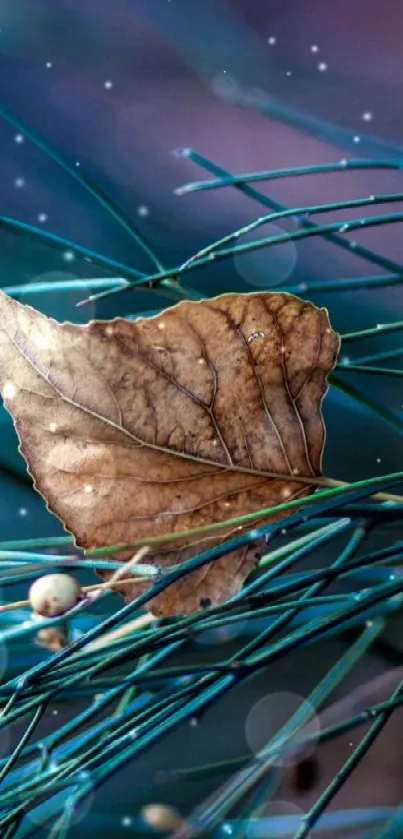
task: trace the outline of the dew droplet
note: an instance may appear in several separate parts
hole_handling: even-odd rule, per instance
[[[263,338],[265,337],[265,333],[261,331],[255,331],[257,332],[253,332],[247,339],[247,343],[249,344],[251,343],[255,340],[259,338]]]

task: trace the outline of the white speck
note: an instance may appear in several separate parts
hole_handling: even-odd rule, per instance
[[[125,827],[130,827],[132,824],[132,818],[128,816],[126,816],[122,818],[122,825]]]
[[[76,161],[75,164],[76,167],[80,167],[80,165],[81,165],[79,161]]]
[[[350,358],[347,356],[343,356],[341,359],[341,364],[345,366],[348,366],[350,363]]]
[[[18,144],[22,144],[24,141],[24,135],[19,133],[14,136],[14,141]]]
[[[107,325],[105,329],[105,333],[108,337],[112,337],[114,334],[114,330],[112,326],[111,325]]]
[[[14,180],[14,184],[16,188],[22,188],[25,186],[26,182],[24,178],[20,177],[19,177]]]
[[[84,491],[85,493],[89,494],[93,492],[93,488],[91,484],[87,484],[86,486],[85,484]]]
[[[149,208],[145,205],[139,205],[139,206],[137,209],[137,214],[141,217],[147,217],[150,213],[150,212]]]
[[[377,457],[376,460],[377,463],[381,463],[381,458],[379,457]]]
[[[310,51],[313,53],[315,53],[319,52],[319,46],[315,44],[313,44],[312,46],[311,44]]]
[[[20,517],[25,517],[28,515],[28,511],[25,507],[21,507],[20,509],[19,507],[18,513]]]
[[[396,578],[395,572],[394,574],[393,572],[389,574],[389,581],[394,581]]]
[[[45,213],[39,213],[37,217],[38,221],[41,223],[46,223],[46,222],[48,219],[48,215]]]
[[[273,46],[274,45],[277,43],[277,38],[273,36],[272,36],[268,38],[268,41],[269,45]]]
[[[50,347],[51,343],[50,337],[39,332],[38,333],[34,333],[33,338],[33,340],[37,347],[41,349],[47,349]]]
[[[370,195],[369,198],[369,200],[374,201],[376,200],[376,196],[374,195]]]
[[[201,365],[205,365],[206,363],[205,359],[203,358],[199,358],[198,360],[198,364]]]
[[[165,329],[165,324],[164,322],[160,322],[158,325],[158,328],[161,330]]]
[[[362,115],[362,120],[366,122],[370,122],[373,118],[373,113],[369,111],[365,111]]]
[[[224,835],[229,836],[231,836],[233,832],[233,829],[231,825],[226,823],[223,823],[221,827],[221,831]]]
[[[49,430],[53,433],[55,433],[57,429],[57,424],[55,422],[51,422],[53,423],[50,423]]]
[[[196,717],[191,717],[189,721],[189,725],[192,727],[196,727],[198,725],[198,721]]]
[[[17,392],[17,389],[13,383],[9,381],[6,381],[3,390],[3,395],[5,399],[10,399],[14,398]]]
[[[288,488],[284,488],[281,493],[282,497],[285,498],[285,499],[290,497],[292,493],[290,489]]]
[[[104,83],[105,90],[106,89],[112,89],[113,85],[113,82],[110,80],[106,80]]]
[[[75,259],[76,258],[74,252],[70,250],[66,250],[62,255],[63,260],[67,262],[73,262]]]
[[[349,226],[348,224],[344,224],[339,228],[339,232],[342,233],[347,232],[349,228]]]
[[[49,61],[47,62],[46,63],[46,67],[47,69],[51,69],[53,67],[53,63]]]
[[[361,137],[359,135],[355,135],[353,138],[353,142],[355,143],[359,143],[361,141]]]
[[[355,249],[357,246],[357,242],[355,241],[351,241],[350,240],[349,245],[351,249]]]
[[[286,528],[282,528],[280,531],[281,536],[282,535],[286,535],[287,531],[287,529]]]
[[[342,167],[346,167],[348,164],[348,163],[347,159],[344,158],[340,160],[340,164]]]
[[[53,709],[52,713],[54,716],[58,715],[58,711],[57,709]]]
[[[286,76],[289,77],[293,74],[292,73],[291,71],[286,71]]]
[[[129,737],[132,739],[134,739],[137,737],[138,733],[136,728],[133,728],[129,733]]]
[[[324,62],[320,62],[318,65],[318,69],[320,72],[324,72],[327,71],[328,67],[328,64]]]
[[[299,473],[299,469],[297,468],[293,468],[292,472],[294,473],[292,474],[298,475]]]

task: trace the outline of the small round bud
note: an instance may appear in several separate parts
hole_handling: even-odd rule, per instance
[[[29,598],[30,604],[34,612],[45,617],[53,617],[61,615],[67,612],[77,604],[81,598],[83,594],[80,584],[75,578],[67,574],[56,574],[58,573],[44,576],[37,579],[30,588],[29,593]]]
[[[141,811],[141,815],[145,823],[155,830],[163,832],[172,831],[179,828],[183,823],[183,819],[176,810],[169,806],[161,804],[150,804],[143,807]]]

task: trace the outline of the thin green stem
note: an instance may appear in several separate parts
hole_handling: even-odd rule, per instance
[[[403,420],[391,409],[382,405],[371,397],[349,384],[347,384],[336,375],[332,374],[329,378],[330,384],[338,390],[359,404],[372,414],[380,418],[401,435],[403,432]]]
[[[204,267],[212,261],[216,262],[225,259],[231,258],[265,248],[288,243],[318,236],[328,237],[336,233],[345,233],[378,226],[403,222],[403,213],[385,215],[351,220],[345,223],[335,222],[322,225],[303,224],[301,229],[259,239],[255,241],[211,252],[206,256],[188,262],[174,268],[148,276],[146,281],[152,284],[157,284],[169,277],[181,277],[191,271]],[[94,294],[82,301],[77,305],[83,305],[117,293],[122,293],[145,282],[137,279],[129,282],[124,286]],[[345,240],[339,235],[340,240],[346,244],[347,249],[357,252],[358,246],[356,242]],[[400,266],[394,263],[393,268],[396,272],[400,270]],[[385,268],[385,258],[382,257],[382,264]],[[299,210],[294,210],[294,215],[298,214]]]
[[[20,131],[72,178],[88,191],[107,211],[134,240],[138,246],[148,257],[159,271],[163,268],[162,264],[144,236],[130,218],[116,205],[114,201],[101,190],[88,176],[84,175],[80,167],[68,161],[34,130],[15,114],[6,105],[0,105],[0,116]]]
[[[264,225],[290,217],[303,217],[371,205],[399,202],[403,201],[403,193],[392,193],[394,194],[375,195],[368,198],[350,200],[341,202],[310,205],[302,207],[287,209],[260,217],[252,222],[236,230],[207,246],[188,259],[181,267],[181,273],[197,260],[210,256],[215,259],[219,254],[218,250],[224,245],[259,228]],[[340,222],[339,228],[343,231],[349,229],[349,222],[345,223]]]
[[[364,365],[376,361],[380,361],[385,359],[396,358],[403,356],[403,348],[396,348],[398,349],[389,350],[365,356],[360,357],[354,360],[354,364],[360,364]]]
[[[151,545],[180,540],[219,531],[226,528],[252,524],[259,519],[269,517],[276,517],[281,513],[287,512],[314,503],[330,498],[341,496],[356,489],[377,486],[381,479],[388,483],[403,480],[403,472],[386,474],[383,479],[373,478],[327,489],[318,491],[314,497],[310,496],[304,498],[300,498],[248,514],[194,529],[135,541],[136,542],[118,544],[88,551],[84,551],[86,555],[92,557],[101,556],[107,553],[114,553],[126,549],[137,547],[144,544]]]
[[[124,280],[137,280],[142,282],[146,279],[146,275],[129,266],[112,259],[103,256],[103,255],[64,238],[43,230],[32,225],[22,222],[10,217],[0,216],[0,229],[3,229],[12,234],[22,236],[27,239],[41,243],[60,251],[70,250],[75,254],[91,262],[92,264],[114,273],[117,271],[121,274],[120,283]],[[113,284],[113,278],[109,281]]]
[[[340,769],[307,815],[303,818],[303,823],[296,836],[295,839],[305,839],[328,805],[351,774],[358,765],[388,721],[395,707],[391,707],[380,714],[364,737],[359,745]],[[403,680],[394,692],[392,698],[400,698],[403,694]]]
[[[359,244],[354,244],[354,254],[390,272],[399,274],[402,273],[402,265],[382,256]],[[213,163],[203,156],[189,148],[183,151],[183,156],[210,172],[220,179],[232,178],[231,173]],[[278,202],[268,197],[247,184],[239,184],[234,187],[262,205],[267,207],[276,211],[281,211],[287,209]],[[347,250],[351,251],[351,243],[336,233],[326,233],[325,238],[340,247]],[[301,220],[302,227],[315,229],[316,225],[308,219]]]
[[[395,322],[383,324],[379,322],[375,327],[371,327],[366,329],[344,334],[341,336],[343,344],[348,342],[395,332],[403,330],[403,321],[395,321]]]
[[[390,368],[383,368],[368,366],[352,363],[341,363],[336,366],[336,370],[345,373],[345,372],[358,373],[395,377],[403,377],[403,370],[401,370]]]
[[[178,195],[183,195],[191,192],[218,189],[228,186],[237,186],[252,183],[277,180],[291,177],[308,176],[315,174],[328,174],[332,172],[339,172],[352,171],[361,169],[366,170],[386,169],[401,170],[403,165],[399,162],[384,160],[343,160],[334,163],[295,167],[275,170],[268,170],[232,176],[228,174],[224,177],[209,181],[192,182],[173,190]],[[192,159],[191,154],[187,153],[185,156]]]
[[[287,283],[285,290],[289,293],[300,295],[303,294],[312,294],[342,291],[358,291],[373,288],[379,288],[400,285],[403,281],[403,273],[398,274],[389,274],[363,277],[321,281],[319,282],[301,282],[295,285],[290,285]]]

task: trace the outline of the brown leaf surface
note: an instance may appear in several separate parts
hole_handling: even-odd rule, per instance
[[[327,312],[293,296],[280,293],[228,294],[200,302],[182,302],[152,318],[130,321],[122,319],[85,325],[60,324],[0,293],[0,386],[6,407],[13,416],[23,454],[40,493],[75,538],[78,546],[88,550],[191,529],[266,508],[313,491],[313,486],[293,480],[293,476],[320,476],[325,432],[320,406],[327,387],[327,376],[338,356],[339,338],[330,327]],[[216,604],[235,593],[257,562],[257,547],[235,552],[183,578],[152,601],[152,609],[158,615],[181,614],[196,611],[207,599]],[[172,542],[147,556],[147,560],[171,566],[234,534],[225,529],[204,540]],[[146,583],[126,588],[127,598],[135,597]],[[129,559],[131,550],[116,555],[118,559]]]

